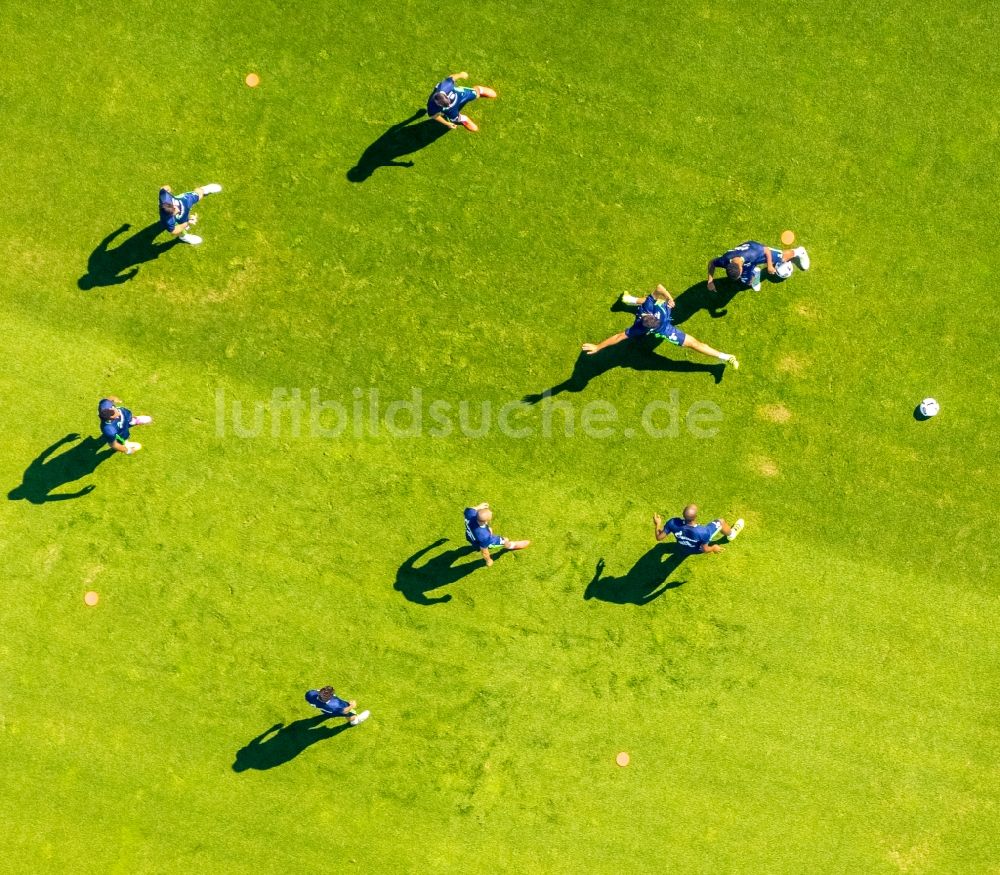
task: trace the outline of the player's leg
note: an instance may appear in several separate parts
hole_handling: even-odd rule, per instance
[[[712,537],[714,538],[716,534],[721,531],[724,536],[728,537],[732,530],[723,517],[715,520],[710,524],[714,530]]]
[[[495,99],[498,96],[495,90],[487,86],[479,85],[473,87],[479,97],[483,97],[491,99]]]
[[[366,710],[349,718],[348,723],[352,726],[356,726],[366,720],[370,717],[370,711]]]
[[[197,187],[194,192],[199,196],[199,199],[204,196],[210,194],[218,193],[222,191],[221,185],[215,183],[211,183],[203,186]]]
[[[453,111],[459,112],[458,123],[470,131],[474,132],[478,131],[478,126],[470,119],[461,112],[462,108],[479,97],[478,91],[474,88],[456,87],[457,99],[453,107]]]
[[[730,354],[721,352],[676,328],[672,328],[672,336],[668,334],[667,339],[676,345],[691,349],[709,357],[715,358],[726,363],[735,369],[739,368],[739,361]]]
[[[504,538],[502,542],[503,547],[508,550],[513,551],[524,549],[530,545],[530,540],[522,540],[514,541]]]

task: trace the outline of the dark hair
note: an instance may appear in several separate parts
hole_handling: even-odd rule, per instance
[[[726,272],[729,279],[734,280],[738,279],[741,275],[742,271],[742,266],[732,262],[726,267]]]
[[[321,701],[326,702],[330,700],[335,694],[335,689],[331,686],[325,686],[319,690],[319,697]]]
[[[117,416],[117,407],[112,406],[110,407],[102,408],[99,412],[100,419],[103,421],[109,421]]]
[[[444,108],[448,107],[450,102],[448,94],[443,91],[438,91],[434,93],[433,98],[434,103],[438,106]]]
[[[661,318],[659,314],[646,312],[641,315],[641,319],[643,326],[649,329],[655,329],[659,327],[661,322]]]

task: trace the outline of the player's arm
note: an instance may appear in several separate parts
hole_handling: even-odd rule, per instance
[[[467,79],[469,76],[468,72],[463,71],[456,73],[450,74],[449,78],[453,80]]]
[[[109,443],[113,451],[126,454],[132,454],[132,446],[131,442],[124,440],[117,436]]]
[[[185,223],[176,224],[174,228],[170,232],[172,236],[179,236],[185,233],[189,228],[192,222],[183,222]]]
[[[767,269],[769,274],[774,274],[776,269],[775,269],[770,249],[768,247],[764,247],[764,251]]]
[[[477,511],[484,510],[489,508],[488,502],[484,502],[472,508],[472,509]]]
[[[480,551],[486,563],[487,567],[492,566],[493,560],[489,548],[483,547]]]
[[[675,305],[675,300],[669,291],[661,284],[657,284],[656,291],[661,299],[667,303],[668,308],[673,309]]]
[[[715,292],[716,290],[714,281],[715,271],[722,266],[720,263],[720,259],[713,259],[708,262],[707,269],[708,274],[707,277],[707,286],[710,291]]]
[[[723,552],[722,547],[717,544],[707,544],[702,547],[702,553],[719,553]]]
[[[437,114],[431,117],[431,118],[443,124],[450,129],[454,129],[458,126],[453,123],[445,117],[443,113],[439,113]]]
[[[660,542],[666,539],[667,533],[664,528],[662,519],[658,514],[654,514],[653,518],[654,528],[654,534],[656,541]]]
[[[608,347],[619,343],[627,338],[626,332],[620,332],[612,336],[597,344],[586,343],[582,345],[582,350],[588,354],[594,354]]]

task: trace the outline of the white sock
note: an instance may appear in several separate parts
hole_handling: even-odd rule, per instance
[[[720,353],[718,356],[719,359],[725,362],[727,362],[733,358],[732,354]]]
[[[222,188],[220,184],[212,183],[201,187],[205,195],[210,194],[217,193],[221,192]]]
[[[630,305],[638,305],[640,300],[640,299],[636,297],[626,293],[622,295],[622,299],[623,303]]]

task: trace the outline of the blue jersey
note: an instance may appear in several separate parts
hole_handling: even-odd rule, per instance
[[[673,534],[678,544],[687,551],[693,553],[703,552],[705,547],[710,541],[718,529],[714,523],[699,526],[688,524],[679,516],[668,520],[664,529]]]
[[[101,432],[108,444],[112,446],[116,443],[127,441],[130,435],[130,425],[133,418],[132,412],[126,408],[118,405],[119,417],[108,421],[101,421]],[[113,404],[107,399],[103,399],[99,405],[99,411]]]
[[[735,258],[740,257],[744,259],[739,280],[745,284],[751,284],[755,270],[766,263],[765,246],[757,241],[747,241],[728,251],[712,262],[712,268],[726,269]]]
[[[453,77],[448,77],[436,85],[428,100],[427,109],[427,115],[431,117],[442,114],[452,122],[457,122],[463,106],[478,96],[474,89],[456,86]],[[447,107],[440,107],[434,99],[434,95],[438,92],[443,92],[449,97],[449,103]]]
[[[310,690],[304,695],[307,702],[325,713],[333,715],[345,715],[350,703],[333,695],[327,702],[323,702],[319,694],[319,690]]]
[[[172,233],[177,225],[189,221],[191,208],[200,199],[197,193],[193,192],[184,193],[177,197],[174,196],[164,188],[159,191],[159,199],[160,221],[162,227]],[[177,210],[176,214],[171,214],[164,209],[164,204],[172,203]]]
[[[467,542],[479,549],[487,549],[503,545],[503,538],[493,534],[491,529],[487,524],[479,522],[477,518],[478,511],[474,508],[466,508],[464,512],[466,535]]]
[[[672,327],[672,313],[666,302],[656,300],[653,295],[648,295],[643,302],[637,309],[634,323],[625,332],[628,338],[638,338],[650,333],[660,337],[669,337]],[[642,322],[645,314],[652,314],[656,316],[658,321],[656,327],[649,328]]]

